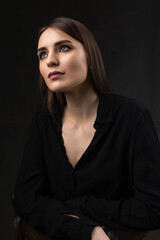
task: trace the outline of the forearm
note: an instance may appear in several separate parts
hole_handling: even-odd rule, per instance
[[[92,232],[91,239],[92,240],[110,240],[110,239],[101,227],[97,226],[96,226]]]
[[[91,240],[109,240],[109,238],[102,228],[99,226],[95,226],[92,232],[91,236]],[[70,216],[74,218],[79,219],[79,217],[71,214],[64,214]]]
[[[84,216],[86,216],[90,219],[96,222],[101,226],[106,225],[104,226],[111,227],[117,229],[117,228],[123,231],[128,231],[126,230],[133,231],[149,230],[156,229],[159,225],[159,217],[155,212],[151,210],[145,202],[135,198],[129,198],[117,200],[110,200],[103,198],[97,198],[92,195],[87,195],[85,196],[65,201],[66,206],[67,206],[71,209],[79,209],[79,217],[83,216],[82,217],[82,221]]]

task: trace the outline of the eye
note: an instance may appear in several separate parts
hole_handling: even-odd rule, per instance
[[[46,58],[48,55],[46,52],[42,52],[39,54],[39,58],[42,59]]]
[[[59,50],[59,52],[67,51],[71,48],[70,47],[66,45],[62,45]]]

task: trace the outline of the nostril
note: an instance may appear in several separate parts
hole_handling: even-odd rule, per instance
[[[58,60],[56,59],[48,59],[47,64],[49,67],[56,66],[59,64]]]
[[[55,62],[51,61],[46,64],[50,67],[59,65],[57,64],[59,63],[57,63],[54,61]]]

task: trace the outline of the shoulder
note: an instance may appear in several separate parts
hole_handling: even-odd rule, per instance
[[[121,125],[121,130],[126,128],[128,132],[133,131],[134,128],[134,131],[145,132],[145,134],[150,130],[150,134],[152,134],[156,132],[156,127],[149,109],[146,105],[139,100],[134,98],[125,96],[123,95],[113,94],[113,105],[112,118],[115,124],[120,127]]]
[[[32,116],[30,126],[32,128],[34,127],[32,126],[37,127],[40,129],[42,129],[44,127],[44,123],[46,122],[48,118],[47,116],[50,116],[49,112],[47,108],[47,106],[45,106],[45,105],[42,101],[40,102],[39,102],[35,108],[35,110]]]
[[[128,122],[132,120],[133,122],[138,116],[138,118],[141,117],[146,114],[146,112],[150,115],[149,110],[140,100],[122,95],[115,93],[117,94],[102,94],[101,101],[101,111],[105,117],[105,118],[109,118],[113,120],[122,120],[122,118],[124,122],[126,121]]]
[[[139,100],[134,98],[129,97],[122,95],[115,94],[114,96],[113,107],[113,118],[116,119],[122,120],[124,123],[124,124],[131,125],[131,126],[136,124],[136,123],[142,126],[143,124],[145,125],[149,120],[150,122],[152,121],[152,117],[151,116],[150,111],[147,106]]]
[[[38,103],[33,117],[37,119],[45,119],[47,117],[51,116],[48,109],[47,104],[42,101]]]
[[[130,97],[115,93],[111,93],[113,94],[104,94],[102,98],[103,106],[105,108],[109,109],[107,113],[112,112],[112,117],[115,118],[120,117],[129,116],[129,118],[136,118],[137,116],[141,116],[145,114],[147,112],[150,114],[148,109],[146,105],[139,100],[135,98]]]
[[[125,96],[120,94],[114,93],[110,93],[112,94],[100,94],[100,100],[101,104],[105,110],[106,108],[114,111],[112,112],[116,112],[120,110],[128,111],[132,110],[143,112],[149,109],[139,100],[134,98]]]
[[[147,108],[140,100],[133,98],[118,94],[114,94],[114,109],[115,111],[124,109],[125,111],[129,110],[127,111],[133,110],[131,111],[135,110],[133,111],[143,112],[147,110]]]
[[[42,131],[47,131],[51,126],[56,131],[61,127],[61,123],[57,117],[57,113],[55,109],[53,109],[53,111],[55,114],[53,117],[50,112],[46,103],[42,101],[37,105],[37,107],[35,113],[32,119],[32,123],[33,122],[37,125],[41,132]]]

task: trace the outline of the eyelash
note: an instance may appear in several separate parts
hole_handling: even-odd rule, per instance
[[[58,48],[58,52],[63,52],[67,51],[71,49],[69,46],[65,45],[61,45],[59,49]],[[42,61],[45,57],[43,57],[41,56],[48,54],[45,52],[41,52],[39,55],[39,57]],[[67,48],[67,50],[62,50],[62,48]]]
[[[68,47],[66,48],[68,49],[63,51],[67,51],[72,48],[70,48],[70,47],[66,45],[62,45],[59,50],[60,53],[61,51],[60,50],[65,47]]]
[[[41,60],[45,58],[46,57],[41,57],[45,54],[48,54],[45,52],[41,52],[39,55],[39,57]]]

